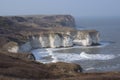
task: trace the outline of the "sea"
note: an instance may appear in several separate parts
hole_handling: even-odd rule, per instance
[[[94,46],[85,47],[83,46],[77,46],[66,48],[52,48],[36,49],[31,51],[34,55],[36,59],[36,61],[41,62],[45,64],[50,63],[63,62],[79,64],[83,69],[83,72],[103,72],[116,71],[120,71],[120,17],[76,17],[76,28],[79,30],[89,30],[94,29],[100,32],[100,44],[102,45]]]

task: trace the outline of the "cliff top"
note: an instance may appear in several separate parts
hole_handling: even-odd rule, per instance
[[[39,34],[44,32],[46,33],[48,32],[62,30],[60,31],[65,30],[73,30],[71,29],[75,28],[75,23],[74,18],[70,15],[33,15],[35,16],[31,15],[33,16],[0,16],[0,45],[4,45],[6,43],[10,41],[14,41],[20,43],[24,43],[26,39],[25,37],[30,34],[36,34],[40,33]]]
[[[51,30],[53,31],[57,31],[55,30],[60,31],[61,29],[61,31],[65,30],[63,31],[67,30],[71,30],[75,28],[75,22],[74,18],[70,15],[53,15],[55,16],[51,15],[53,16],[47,15],[48,16],[42,15],[36,15],[38,16],[34,15],[36,16],[4,16],[6,17],[0,16],[0,34],[8,34],[6,35],[13,33],[28,32],[44,32],[44,31],[46,32]]]
[[[10,41],[14,41],[18,43],[24,43],[26,40],[26,36],[37,34],[55,33],[60,33],[72,31],[72,32],[76,32],[75,27],[75,22],[74,18],[70,15],[33,15],[31,16],[0,16],[0,45],[5,45],[3,44]],[[97,32],[94,30],[85,30],[82,32],[88,33],[93,32]]]

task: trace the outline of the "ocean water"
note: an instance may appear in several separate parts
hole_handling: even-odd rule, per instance
[[[76,24],[77,24],[76,28],[79,29],[94,29],[99,31],[101,35],[101,39],[100,41],[101,45],[97,46],[84,47],[82,46],[77,46],[66,48],[52,48],[38,49],[32,50],[32,52],[35,56],[37,61],[44,63],[58,62],[60,61],[64,62],[80,64],[83,69],[84,72],[101,72],[116,71],[120,71],[120,35],[120,18],[116,17],[107,18],[109,17],[105,18],[76,18]]]

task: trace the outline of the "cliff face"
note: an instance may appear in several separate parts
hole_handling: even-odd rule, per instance
[[[82,46],[86,46],[97,45],[99,42],[99,32],[94,30],[86,30],[82,31],[84,30],[79,31],[73,30],[74,31],[60,32],[47,32],[31,35],[29,35],[28,40],[23,44],[18,46],[18,45],[13,46],[15,47],[11,47],[11,50],[9,47],[8,51],[17,52],[28,52],[33,49],[42,48],[55,48],[66,47],[70,47],[76,45]]]
[[[99,44],[99,40],[100,36],[99,32],[95,30],[81,30],[83,31],[78,31],[76,34],[75,38],[73,42],[75,43],[73,44],[79,45],[88,46],[92,45],[96,45]]]
[[[73,41],[72,43],[73,40],[72,35],[68,34],[70,35],[59,33],[50,33],[46,34],[47,33],[35,36],[30,36],[29,39],[30,42],[32,47],[35,48],[51,47],[53,48],[62,47],[68,47],[73,45]]]
[[[17,52],[19,50],[19,46],[24,45],[23,44],[28,47],[24,47],[24,46],[21,48],[26,51],[27,51],[31,48],[31,44],[34,48],[36,47],[40,47],[41,44],[42,47],[46,47],[50,46],[49,42],[48,35],[40,35],[42,36],[38,35],[39,36],[41,37],[36,37],[36,34],[46,33],[50,31],[50,30],[54,32],[59,31],[67,30],[71,30],[71,29],[75,28],[75,23],[74,18],[70,15],[39,15],[37,16],[0,16],[0,48],[2,49],[6,49],[4,50],[8,49],[8,51],[13,52]],[[41,43],[40,44],[39,46],[37,44],[40,40]],[[52,33],[51,36],[52,37],[53,37]],[[39,38],[39,40],[37,39],[35,38]],[[58,37],[56,36],[55,36],[56,38]],[[57,42],[54,43],[57,44]],[[32,37],[29,37],[30,36]],[[52,42],[51,43],[52,45]]]
[[[83,46],[87,46],[98,45],[99,43],[99,32],[94,30],[82,30],[80,31],[74,30],[70,31],[58,32],[53,31],[51,32],[49,32],[35,33],[37,34],[27,35],[26,38],[27,38],[25,42],[26,43],[24,43],[20,45],[18,43],[14,42],[8,42],[8,43],[4,45],[4,48],[8,50],[10,52],[28,52],[33,49],[42,48],[55,48],[66,47],[70,47],[76,45]]]
[[[73,17],[69,15],[62,15],[46,16],[43,15],[39,16],[14,16],[0,17],[0,42],[1,48],[2,48],[10,52],[28,52],[32,49],[41,48],[47,48],[49,47],[54,48],[65,47],[69,47],[74,45],[89,46],[90,46],[94,44],[98,44],[99,42],[99,34],[97,31],[93,30],[80,30],[82,31],[75,30],[75,21]]]

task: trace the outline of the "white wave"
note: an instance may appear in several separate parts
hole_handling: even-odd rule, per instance
[[[87,71],[95,69],[94,67],[89,67],[91,68],[86,68],[85,71]]]
[[[59,61],[68,62],[70,62],[76,60],[80,60],[80,57],[79,59],[78,54],[74,54],[66,53],[55,53],[54,56],[56,56]]]
[[[71,53],[73,54],[69,53],[52,53],[55,54],[51,57],[54,59],[50,62],[56,62],[60,61],[67,62],[73,62],[77,60],[106,60],[113,59],[117,56],[111,55],[97,54],[88,54],[84,52],[83,52],[79,55],[80,54]]]
[[[46,50],[51,51],[66,50],[68,49],[81,48],[100,48],[108,46],[110,43],[108,42],[100,42],[100,45],[94,46],[76,46],[64,48],[46,48]]]
[[[106,60],[113,59],[117,56],[110,54],[88,54],[84,52],[81,52],[80,55],[81,58],[92,60]]]
[[[44,63],[52,63],[50,62],[54,63],[58,62],[58,59],[57,58],[53,53],[52,49],[36,49],[31,51],[32,53],[35,57],[36,61]],[[44,59],[47,57],[51,57],[52,59],[53,60],[48,60]]]
[[[59,61],[57,58],[58,57],[53,57],[52,55],[53,60],[50,62],[55,63]]]
[[[39,60],[43,58],[44,57],[48,56],[50,54],[46,51],[48,50],[42,49],[36,49],[31,51],[33,55],[34,55],[36,60]]]
[[[109,54],[88,54],[84,52],[79,53],[81,54],[71,53],[55,53],[54,56],[55,56],[61,61],[69,62],[79,60],[104,60],[115,59],[113,58],[118,57],[116,56],[111,54],[107,55]]]
[[[59,61],[55,55],[54,55],[52,50],[48,49],[46,50],[50,53],[49,54],[53,60],[50,62],[55,63]]]
[[[110,54],[90,54],[83,52],[79,53],[81,54],[71,53],[53,53],[53,50],[51,49],[43,50],[45,49],[35,49],[37,50],[32,50],[32,52],[35,57],[36,61],[39,61],[43,63],[48,63],[52,62],[55,63],[59,61],[68,62],[70,62],[78,60],[105,60],[114,59],[116,56],[117,58],[117,56]],[[44,59],[44,57],[48,57],[48,56],[52,58],[51,62],[49,59],[48,61]]]

